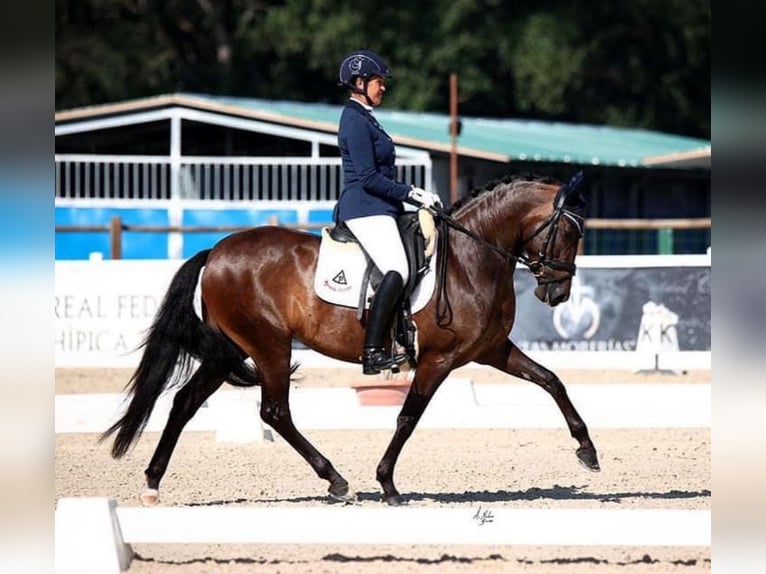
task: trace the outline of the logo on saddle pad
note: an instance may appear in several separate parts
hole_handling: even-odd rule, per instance
[[[334,291],[347,291],[351,289],[351,287],[348,283],[345,272],[342,268],[329,282],[325,281],[326,287]]]
[[[367,261],[363,252],[358,244],[336,242],[330,236],[327,228],[322,230],[320,247],[314,281],[314,288],[318,297],[327,303],[358,309],[360,301],[360,292],[363,284]],[[413,313],[423,308],[431,298],[435,284],[435,275],[434,268],[436,257],[431,257],[431,266],[427,269],[411,295],[411,309]],[[368,284],[364,300],[367,309],[373,292]]]

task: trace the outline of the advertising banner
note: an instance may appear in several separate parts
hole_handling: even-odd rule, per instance
[[[170,283],[171,278],[181,264],[181,260],[129,260],[86,261],[56,262],[54,311],[55,317],[54,349],[56,366],[133,367],[140,359],[139,348]]]
[[[541,303],[533,293],[536,283],[534,277],[523,270],[518,270],[515,279],[517,298],[516,320],[509,338],[523,350],[542,351],[625,351],[640,350],[711,351],[711,307],[710,276],[711,270],[709,266],[610,267],[579,267],[573,280],[569,300],[553,308]]]
[[[509,338],[522,349],[531,352],[562,351],[646,351],[650,353],[670,351],[711,351],[710,317],[711,311],[709,257],[704,265],[685,265],[679,255],[654,259],[616,258],[595,257],[578,259],[578,267],[568,301],[552,309],[534,297],[535,279],[521,267],[516,271],[517,317]],[[56,366],[132,367],[137,364],[141,354],[139,348],[181,260],[108,260],[104,261],[56,261],[54,310],[55,320],[54,350]]]

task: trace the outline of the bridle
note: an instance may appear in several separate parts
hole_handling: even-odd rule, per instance
[[[472,238],[503,257],[525,265],[535,277],[540,285],[563,282],[576,274],[576,266],[550,257],[548,253],[554,244],[557,236],[561,217],[569,219],[576,226],[580,239],[584,234],[583,226],[584,216],[568,209],[563,205],[559,205],[554,209],[553,213],[534,230],[521,244],[524,245],[548,229],[548,233],[541,248],[534,259],[525,253],[514,253],[509,250],[505,250],[487,241],[472,231],[459,224],[454,218],[440,210],[435,210],[437,214],[445,224]],[[568,275],[560,278],[545,278],[544,273],[546,268],[565,271]],[[446,244],[446,236],[442,239]]]
[[[530,236],[521,242],[524,246],[547,228],[548,233],[543,244],[535,260],[523,255],[517,256],[517,260],[526,265],[541,285],[562,282],[574,276],[576,272],[576,265],[564,262],[548,257],[549,248],[554,245],[559,229],[559,221],[563,216],[571,221],[577,229],[580,239],[584,234],[583,225],[584,217],[559,205],[548,219],[539,225]],[[546,268],[565,271],[569,276],[557,278],[545,278],[544,273]]]

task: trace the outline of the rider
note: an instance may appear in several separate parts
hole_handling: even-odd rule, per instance
[[[441,205],[439,195],[395,180],[395,147],[391,138],[383,129],[373,115],[373,108],[380,105],[386,89],[386,81],[391,75],[387,66],[380,56],[370,50],[357,50],[347,55],[339,66],[339,84],[349,91],[349,99],[341,114],[338,137],[343,173],[343,188],[334,212],[335,223],[344,222],[384,276],[376,291],[368,313],[362,359],[364,374],[376,374],[393,366],[396,361],[384,349],[384,337],[391,324],[394,311],[398,308],[404,287],[409,277],[408,263],[395,218],[402,214],[404,200],[425,208]]]

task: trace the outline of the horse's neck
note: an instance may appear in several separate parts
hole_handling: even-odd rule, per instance
[[[532,195],[522,190],[512,190],[508,188],[494,190],[481,197],[477,198],[474,205],[466,206],[466,211],[461,216],[458,221],[479,236],[486,242],[506,251],[515,251],[522,237],[525,217],[532,208]]]

